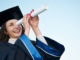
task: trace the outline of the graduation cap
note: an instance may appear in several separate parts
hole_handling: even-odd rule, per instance
[[[15,7],[10,8],[1,12],[0,13],[0,27],[7,21],[11,19],[17,19],[18,20],[22,18],[23,16],[20,10],[19,6],[15,6]]]

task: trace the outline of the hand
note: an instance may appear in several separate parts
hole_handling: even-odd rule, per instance
[[[34,16],[36,17],[32,17],[29,21],[29,22],[31,26],[31,27],[35,29],[36,28],[38,28],[39,18],[38,16]]]
[[[30,28],[29,19],[30,21],[30,16],[26,16],[26,14],[23,18],[22,22],[24,27],[25,31],[24,33],[28,36],[29,36]]]
[[[38,26],[39,22],[39,17],[37,16],[33,17],[29,20],[29,22],[36,36],[42,35],[42,32],[41,34],[40,30]]]

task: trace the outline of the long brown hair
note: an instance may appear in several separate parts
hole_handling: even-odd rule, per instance
[[[7,42],[9,40],[9,36],[6,34],[4,33],[7,31],[6,28],[6,24],[7,23],[3,24],[0,30],[0,42],[4,42],[2,41]]]

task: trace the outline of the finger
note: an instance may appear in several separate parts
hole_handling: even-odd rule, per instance
[[[26,16],[24,16],[22,20],[22,22],[23,24],[27,22],[26,20]]]
[[[23,22],[27,21],[26,20],[26,16],[23,17]]]
[[[30,16],[26,16],[26,19],[27,21],[30,20]]]
[[[39,18],[37,14],[36,18]]]

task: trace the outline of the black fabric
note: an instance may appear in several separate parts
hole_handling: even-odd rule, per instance
[[[15,7],[10,8],[1,12],[0,13],[0,26],[1,26],[7,21],[11,19],[17,19],[18,20],[22,18],[23,16],[20,10],[19,6],[15,6]]]
[[[7,43],[3,42],[0,42],[0,60],[33,60],[32,57],[29,52],[20,39],[19,38],[13,46],[12,44],[5,42]],[[37,49],[40,54],[43,58],[43,60],[59,60],[60,59],[60,55],[59,57],[55,56],[50,56],[52,55],[47,54],[42,50],[36,46],[36,44],[33,45],[37,48]],[[35,52],[35,54],[36,54],[36,53]]]
[[[52,39],[44,36],[44,37],[50,47],[51,45],[52,48],[56,48],[55,49],[60,51],[61,52],[61,56],[65,50],[65,47],[63,45]]]

